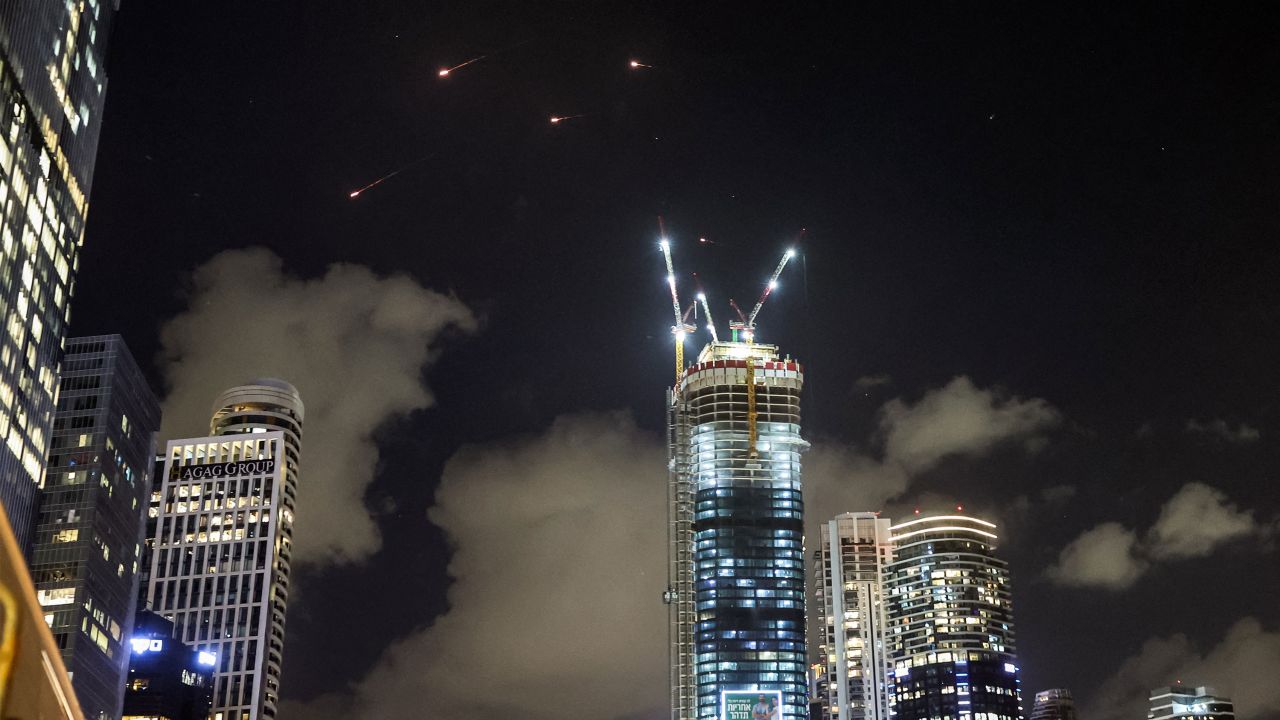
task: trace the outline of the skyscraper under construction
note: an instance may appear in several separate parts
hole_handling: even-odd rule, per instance
[[[733,340],[721,343],[714,335],[689,368],[678,360],[676,384],[668,391],[670,538],[670,584],[665,598],[670,606],[672,718],[678,720],[768,717],[772,720],[807,718],[805,634],[805,581],[800,453],[808,444],[800,437],[800,395],[803,382],[803,367],[773,346],[752,342],[753,323],[759,304],[749,319],[734,324]],[[689,330],[675,301],[677,349]],[[769,289],[793,252],[789,251],[775,273]],[[674,298],[674,274],[668,272]]]

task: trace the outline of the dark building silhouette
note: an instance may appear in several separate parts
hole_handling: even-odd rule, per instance
[[[213,654],[196,650],[175,638],[173,623],[149,611],[139,610],[135,632],[130,639],[131,656],[123,706],[123,720],[205,720],[210,707],[213,674],[217,659]]]
[[[138,550],[142,537],[160,415],[159,405],[120,335],[73,338],[67,344],[34,543],[31,549],[30,567],[38,598],[61,653],[86,720],[113,720],[119,715],[129,655],[128,642],[138,588]]]

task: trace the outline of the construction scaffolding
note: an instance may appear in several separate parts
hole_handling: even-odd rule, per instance
[[[679,386],[668,390],[667,418],[668,422],[668,529],[669,551],[668,585],[664,596],[669,615],[671,714],[672,720],[696,720],[697,691],[694,674],[696,613],[694,598],[692,525],[694,501],[694,490],[689,471],[689,432],[688,413],[683,411]]]

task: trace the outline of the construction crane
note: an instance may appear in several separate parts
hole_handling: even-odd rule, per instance
[[[755,321],[764,303],[772,292],[777,286],[777,280],[783,270],[790,260],[795,256],[796,252],[794,248],[789,248],[785,252],[771,276],[761,296],[750,314],[746,319],[746,324],[749,331],[754,331]]]
[[[730,304],[738,315],[739,321],[730,325],[735,339],[741,334],[749,348],[754,342],[755,321],[764,303],[777,287],[777,281],[781,273],[788,263],[796,254],[794,248],[788,248],[775,268],[761,296],[749,316],[744,316],[741,310],[734,301],[730,299]],[[749,351],[745,359],[748,409],[748,458],[753,460],[758,458],[758,429],[757,424],[758,414],[756,396],[754,359]]]
[[[699,292],[696,299],[701,303],[707,320],[707,329],[711,336],[713,343],[718,343],[718,337],[706,296],[704,292]]]
[[[670,244],[664,233],[659,243],[664,256],[667,273],[667,280],[673,305],[675,324],[670,329],[675,339],[675,384],[678,386],[684,370],[684,343],[689,333],[694,331],[695,327],[687,323],[687,311],[682,313],[678,297],[675,274],[670,249]],[[661,229],[661,219],[659,221]]]
[[[697,293],[695,298],[701,305],[706,316],[707,328],[713,343],[718,343],[718,337],[708,302],[698,274],[695,272],[693,275]]]
[[[731,321],[729,325],[731,332],[731,338],[733,342],[737,342],[741,339],[745,341],[750,342],[752,336],[747,331],[747,320],[745,315],[737,304],[735,300],[731,298],[729,304],[739,318],[737,321]]]

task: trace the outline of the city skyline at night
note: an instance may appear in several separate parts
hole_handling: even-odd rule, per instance
[[[0,15],[0,315],[0,500],[26,553],[66,554],[71,529],[112,574],[133,551],[65,513],[92,495],[64,482],[104,439],[53,427],[60,401],[83,423],[90,389],[71,390],[73,337],[122,337],[158,405],[161,461],[139,576],[196,651],[218,654],[210,689],[223,720],[429,717],[549,720],[721,720],[724,713],[798,720],[821,695],[853,720],[1031,716],[1039,693],[1086,720],[1143,720],[1156,688],[1208,688],[1250,720],[1280,720],[1280,594],[1277,408],[1280,201],[1277,21],[1241,6],[917,5],[853,6],[651,3],[329,4],[15,0]],[[127,630],[114,597],[129,564],[92,597],[21,613],[25,654],[116,650]],[[218,397],[254,377],[274,400],[306,399],[305,444],[293,416]],[[41,703],[89,676],[54,662]],[[92,502],[124,500],[129,479],[111,476]],[[70,580],[49,575],[32,585],[67,598]],[[270,435],[271,472],[251,446]],[[889,675],[878,687],[864,671],[884,663]],[[115,467],[102,444],[92,468]]]

